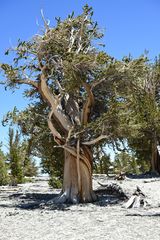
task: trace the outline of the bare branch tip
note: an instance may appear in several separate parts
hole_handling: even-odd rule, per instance
[[[48,20],[45,19],[43,9],[41,9],[41,13],[42,19],[47,30],[49,30],[49,28],[50,20],[46,19]]]

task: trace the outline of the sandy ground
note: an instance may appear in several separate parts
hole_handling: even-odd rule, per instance
[[[98,178],[92,180],[95,189],[99,186],[98,181],[102,183],[107,183],[114,182],[118,183],[129,196],[132,194],[138,185],[145,194],[150,205],[149,207],[138,209],[125,209],[123,206],[125,201],[119,201],[115,198],[109,196],[104,199],[102,204],[99,202],[92,204],[66,205],[60,206],[46,205],[46,202],[53,198],[59,191],[50,189],[46,181],[39,180],[34,183],[29,183],[21,185],[17,187],[0,187],[0,240],[46,240],[50,239],[57,240],[87,240],[85,239],[94,240],[104,239],[117,240],[160,240],[160,179],[127,179],[121,182],[112,180],[107,180],[103,175]]]

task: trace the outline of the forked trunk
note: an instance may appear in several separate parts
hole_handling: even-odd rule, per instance
[[[83,149],[83,153],[85,157],[85,160],[79,159],[79,161],[76,160],[78,159],[67,151],[65,151],[64,175],[63,182],[63,187],[62,192],[59,198],[57,199],[59,203],[71,203],[76,204],[80,202],[84,203],[85,202],[92,202],[96,200],[96,196],[92,188],[92,158],[90,153],[91,153],[88,147],[84,147]]]

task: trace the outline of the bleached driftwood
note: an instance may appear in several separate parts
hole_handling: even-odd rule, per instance
[[[141,191],[139,187],[137,185],[137,189],[136,190],[126,203],[123,206],[123,207],[128,208],[135,208],[146,207],[148,203],[145,198],[146,198],[145,194]]]

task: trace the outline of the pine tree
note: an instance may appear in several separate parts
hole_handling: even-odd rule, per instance
[[[6,157],[0,148],[0,185],[4,185],[8,184],[9,179],[7,171],[7,167],[5,163]]]
[[[11,178],[11,182],[14,186],[15,185],[19,183],[22,183],[24,179],[23,169],[23,165],[21,156],[20,141],[20,135],[17,130],[15,136],[14,134],[14,130],[11,128],[9,128],[9,150],[8,157],[10,162]]]

